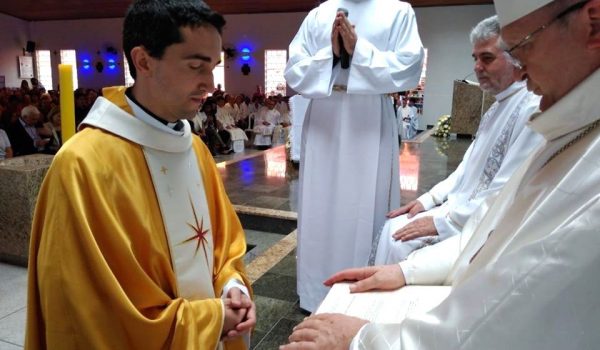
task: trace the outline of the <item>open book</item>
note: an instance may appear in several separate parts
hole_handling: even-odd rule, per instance
[[[350,283],[338,283],[333,286],[315,313],[341,313],[379,323],[399,323],[407,317],[416,313],[424,313],[436,307],[447,297],[451,290],[451,286],[408,286],[392,291],[375,291],[351,294],[349,290]]]

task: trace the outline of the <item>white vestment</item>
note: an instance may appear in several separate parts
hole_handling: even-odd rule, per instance
[[[275,126],[273,131],[272,142],[275,144],[285,144],[288,140],[292,125],[291,113],[288,109],[284,114],[280,112],[279,124]],[[286,126],[282,125],[286,123]]]
[[[238,105],[236,104],[237,109],[238,113],[237,111],[236,121],[242,120],[248,117],[249,113],[250,113],[249,110],[248,105],[244,102],[242,102]]]
[[[217,107],[216,119],[221,123],[224,130],[230,133],[232,141],[243,140],[248,140],[248,139],[244,131],[236,127],[234,118],[230,111],[233,110],[229,105],[228,109],[226,104],[224,108]]]
[[[254,130],[255,134],[254,141],[254,145],[259,146],[267,146],[271,145],[272,141],[271,139],[273,134],[274,129],[280,118],[279,112],[275,109],[262,108],[259,112],[255,119],[254,124]]]
[[[265,106],[259,103],[257,106],[255,103],[251,103],[248,107],[249,113],[259,113],[262,108],[265,108]]]
[[[418,122],[417,109],[416,107],[407,105],[407,106],[399,108],[397,112],[401,120],[401,126],[402,138],[406,140],[411,139],[417,134]]]
[[[206,122],[208,118],[205,112],[199,111],[198,111],[192,120],[193,124],[193,131],[197,133],[198,132],[202,130],[205,122]]]
[[[228,102],[221,108],[223,109],[230,115],[233,117],[235,117],[236,114],[232,105]],[[218,107],[220,108],[222,107]]]
[[[290,152],[290,157],[292,161],[299,162],[301,157],[301,138],[302,128],[307,110],[311,100],[306,98],[298,94],[291,97],[289,101],[290,105],[290,113],[293,119],[293,124],[290,133],[290,139],[291,143]]]
[[[393,107],[388,98],[387,93],[411,89],[417,85],[422,68],[423,48],[418,34],[414,12],[409,4],[394,0],[330,0],[313,9],[305,19],[289,47],[290,57],[285,72],[286,80],[291,87],[305,97],[312,99],[303,125],[300,185],[300,204],[298,226],[298,291],[302,308],[313,312],[328,292],[321,283],[333,273],[345,268],[363,266],[367,263],[374,232],[378,232],[389,210],[398,206],[400,201],[397,126]],[[339,62],[334,66],[331,38],[332,26],[339,6],[349,10],[349,19],[355,26],[358,38],[349,69],[342,69]]]
[[[471,226],[473,219],[466,225],[474,229],[470,239],[457,258],[456,249],[436,249],[437,245],[429,247],[429,261],[434,257],[438,263],[429,263],[427,269],[421,269],[421,274],[444,276],[453,283],[452,292],[445,301],[429,313],[408,319],[400,324],[371,324],[362,328],[352,344],[352,349],[570,349],[596,349],[600,343],[600,302],[597,295],[600,288],[600,249],[600,172],[600,127],[595,128],[571,144],[589,126],[600,120],[600,102],[597,93],[600,82],[599,69],[544,113],[531,119],[530,127],[544,136],[546,142],[539,151],[533,153],[507,183],[483,218]],[[459,235],[441,243],[461,240]]]
[[[275,108],[279,111],[282,116],[288,114],[289,112],[289,108],[287,103],[283,101],[281,101],[276,104]]]
[[[484,115],[477,132],[475,141],[470,145],[457,169],[447,178],[417,199],[427,210],[410,219],[405,214],[387,221],[383,228],[375,256],[371,258],[370,264],[380,265],[402,261],[414,250],[435,242],[449,238],[460,233],[468,219],[486,198],[500,190],[510,177],[535,149],[543,143],[543,137],[525,126],[529,118],[538,108],[540,98],[527,90],[525,82],[515,82],[505,90],[496,95],[496,101]],[[404,242],[395,240],[392,236],[396,231],[412,221],[423,216],[433,216],[438,236],[423,237]]]

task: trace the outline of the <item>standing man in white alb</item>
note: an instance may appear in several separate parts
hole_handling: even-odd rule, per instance
[[[409,90],[417,85],[422,69],[423,49],[418,32],[414,12],[408,3],[394,0],[328,0],[309,13],[289,47],[290,57],[285,72],[286,81],[295,91],[312,100],[304,122],[302,139],[301,180],[298,232],[298,290],[301,308],[313,312],[328,292],[321,282],[334,272],[344,268],[362,266],[367,262],[374,233],[379,231],[385,220],[386,213],[400,204],[397,126],[393,107],[389,100],[388,93]],[[342,67],[345,59],[344,50],[350,55],[347,70]],[[339,8],[347,9],[349,16],[345,16]]]
[[[534,150],[541,145],[543,138],[526,126],[529,117],[537,111],[540,99],[526,89],[526,83],[521,81],[522,72],[498,46],[500,27],[497,17],[493,16],[482,21],[471,31],[470,38],[473,45],[474,70],[483,91],[495,95],[496,101],[483,116],[474,141],[465,154],[462,161],[453,173],[417,199],[389,213],[389,219],[383,228],[375,256],[369,261],[373,265],[396,263],[405,259],[414,250],[461,233],[466,222],[487,198],[501,189],[513,173]]]
[[[403,139],[407,140],[411,139],[416,135],[417,129],[417,109],[413,103],[409,104],[409,99],[405,97],[402,101],[402,107],[396,113],[400,113],[402,130],[402,135]]]
[[[600,0],[494,0],[502,28],[501,34],[507,52],[520,62],[527,77],[528,89],[542,96],[540,107],[542,113],[533,115],[528,125],[543,136],[547,143],[529,157],[503,188],[482,220],[467,225],[474,229],[472,237],[460,253],[453,268],[449,265],[444,274],[453,281],[452,291],[445,301],[428,313],[408,318],[402,324],[377,324],[342,315],[320,315],[309,319],[296,328],[290,339],[293,343],[282,349],[347,349],[354,336],[351,349],[387,350],[416,349],[596,349],[600,341],[600,302],[597,297],[600,286],[599,264],[600,228],[600,100],[597,93],[600,82]],[[405,270],[397,265],[354,270],[345,277],[360,279],[360,289],[368,288],[391,289],[403,286]],[[440,250],[429,267],[441,266],[450,254]],[[435,248],[449,241],[427,248]]]

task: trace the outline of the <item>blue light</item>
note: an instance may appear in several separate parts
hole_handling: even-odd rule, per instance
[[[83,69],[87,70],[91,68],[90,61],[89,59],[84,59],[82,60],[83,66],[82,64],[83,68]]]
[[[251,59],[250,52],[251,52],[249,48],[242,48],[241,53],[242,51],[241,59],[244,61],[249,61]]]
[[[116,64],[115,59],[111,58],[107,60],[108,62],[108,67],[109,69],[114,70],[116,68]]]

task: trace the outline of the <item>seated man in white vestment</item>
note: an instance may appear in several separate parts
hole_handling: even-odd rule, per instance
[[[404,259],[414,250],[447,238],[459,234],[467,220],[486,198],[500,190],[512,174],[542,141],[542,137],[526,127],[526,123],[531,115],[537,110],[540,98],[527,91],[525,82],[518,81],[520,71],[497,45],[500,28],[497,17],[493,16],[482,21],[471,31],[470,39],[473,44],[474,69],[482,90],[495,95],[496,101],[482,118],[475,139],[466,152],[462,161],[451,175],[414,201],[389,213],[389,219],[383,227],[376,253],[371,255],[370,264],[396,263]],[[403,104],[408,105],[405,98]]]
[[[244,130],[248,129],[249,124],[248,123],[248,118],[250,113],[248,106],[244,100],[244,95],[239,95],[235,97],[235,102],[237,113],[235,119],[236,124],[240,129]]]
[[[265,104],[266,108],[260,109],[254,120],[254,133],[255,131],[254,142],[254,146],[270,146],[272,143],[272,137],[275,126],[279,123],[280,113],[275,108],[275,101],[269,98],[265,100]]]
[[[460,235],[417,251],[400,264],[346,270],[328,279],[327,285],[342,280],[359,280],[349,288],[354,292],[376,289],[395,289],[408,284],[451,284],[452,291],[442,303],[427,313],[412,316],[397,324],[379,324],[339,314],[324,314],[309,318],[294,328],[289,344],[279,349],[361,349],[378,350],[397,349],[595,349],[599,345],[600,303],[596,294],[600,288],[599,262],[600,190],[600,100],[597,93],[600,82],[600,0],[494,0],[502,28],[501,33],[504,49],[523,67],[529,89],[542,96],[539,107],[541,111],[530,118],[528,125],[544,137],[545,143],[532,153],[501,190],[487,211],[472,216]]]
[[[280,117],[277,124],[274,129],[273,133],[272,142],[275,144],[284,144],[287,142],[288,138],[292,125],[292,119],[291,112],[289,109],[285,112],[280,114]]]
[[[248,139],[244,131],[236,126],[235,120],[233,115],[231,111],[236,111],[229,105],[225,104],[225,99],[219,96],[217,99],[217,111],[216,116],[217,120],[221,123],[223,130],[229,133],[231,142],[233,143],[237,141],[244,141],[248,140]]]

